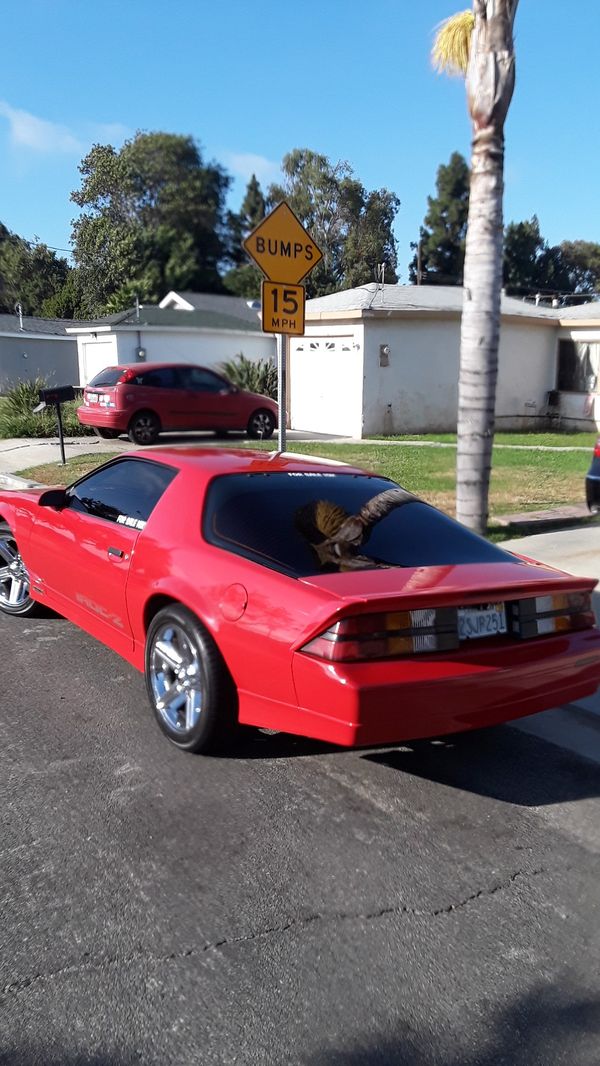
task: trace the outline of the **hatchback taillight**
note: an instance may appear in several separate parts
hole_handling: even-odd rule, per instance
[[[336,662],[359,661],[390,658],[417,653],[451,650],[458,648],[458,636],[456,622],[456,610],[452,608],[426,608],[409,611],[400,611],[358,615],[340,620],[303,646],[301,651],[312,656]]]
[[[600,437],[596,442],[594,449],[594,456],[600,458]]]

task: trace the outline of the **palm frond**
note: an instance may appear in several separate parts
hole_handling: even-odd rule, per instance
[[[475,22],[474,13],[470,10],[466,10],[452,16],[443,22],[437,27],[432,52],[432,61],[435,68],[439,73],[445,73],[455,76],[462,76],[466,73],[468,65],[471,38]]]

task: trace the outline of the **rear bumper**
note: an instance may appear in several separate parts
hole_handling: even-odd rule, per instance
[[[78,421],[83,425],[109,429],[121,432],[125,432],[127,428],[129,416],[127,412],[119,411],[113,408],[108,408],[100,406],[91,407],[82,405],[76,410]]]
[[[429,656],[422,659],[349,665],[325,663],[301,654],[295,655],[293,669],[300,710],[291,724],[279,724],[279,728],[347,746],[390,743],[489,726],[545,710],[593,693],[600,683],[600,631],[593,629],[565,636],[544,638],[517,645],[505,643],[444,658]]]

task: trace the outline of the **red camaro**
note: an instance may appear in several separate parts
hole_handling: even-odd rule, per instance
[[[368,745],[443,734],[503,722],[591,694],[600,682],[600,639],[590,604],[595,581],[574,577],[508,553],[482,539],[388,480],[345,465],[303,456],[237,450],[162,448],[118,457],[67,488],[0,493],[0,607],[8,615],[26,615],[46,603],[145,672],[149,697],[160,727],[180,749],[206,752],[238,722],[301,734],[344,745]]]

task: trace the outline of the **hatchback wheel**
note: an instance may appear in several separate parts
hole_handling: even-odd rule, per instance
[[[29,615],[35,613],[39,606],[30,596],[30,586],[29,575],[21,559],[17,543],[8,524],[0,520],[0,609],[10,615]]]
[[[247,433],[250,438],[255,439],[267,439],[272,436],[275,426],[275,419],[272,413],[267,409],[258,409],[250,417],[247,427]]]
[[[134,443],[140,445],[151,445],[157,440],[160,430],[160,421],[154,412],[150,411],[141,411],[132,417],[128,429],[128,435],[130,440]]]
[[[189,610],[177,604],[172,604],[158,612],[149,626],[146,643],[145,672],[148,695],[160,728],[177,747],[190,752],[210,752],[229,731],[233,740],[237,716],[235,688],[218,648],[209,633]]]

